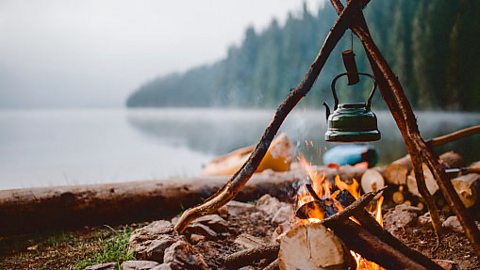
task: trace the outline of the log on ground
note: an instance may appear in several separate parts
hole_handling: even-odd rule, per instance
[[[185,209],[201,202],[219,189],[228,179],[227,177],[196,177],[192,178],[144,181],[106,184],[6,190],[0,191],[0,235],[6,236],[10,235],[79,227],[87,225],[118,224],[172,217]],[[279,173],[266,172],[254,175],[252,179],[239,194],[236,199],[242,201],[254,200],[267,193],[280,198],[288,196],[291,185],[299,177],[295,172]]]

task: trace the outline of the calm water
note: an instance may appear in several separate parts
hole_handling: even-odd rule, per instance
[[[190,176],[198,174],[202,166],[215,156],[239,147],[256,143],[272,115],[272,110],[168,109],[152,110],[73,110],[51,111],[0,111],[0,189],[39,186],[66,185],[166,178],[172,176]],[[320,160],[321,155],[325,150],[334,145],[320,140],[325,130],[325,119],[323,111],[304,111],[298,110],[288,117],[282,128],[293,139],[297,142],[298,150],[305,152],[311,159]],[[427,138],[468,126],[480,123],[480,114],[422,112],[417,114],[422,134]],[[383,139],[375,144],[379,152],[382,163],[402,156],[405,151],[400,135],[390,115],[384,112],[378,112],[379,124]],[[455,148],[469,160],[480,160],[480,135],[453,145],[448,145],[439,151]],[[305,148],[305,140],[314,141],[314,148]]]

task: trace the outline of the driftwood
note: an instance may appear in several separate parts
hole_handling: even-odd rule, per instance
[[[5,190],[0,192],[0,235],[7,235],[77,227],[87,225],[115,224],[171,217],[182,211],[182,207],[189,207],[199,203],[220,188],[228,178],[225,177],[198,177],[194,178],[144,181],[93,185]],[[290,185],[300,177],[293,172],[287,173],[269,173],[255,174],[250,183],[235,198],[242,201],[254,200],[267,193],[280,198],[288,196]]]

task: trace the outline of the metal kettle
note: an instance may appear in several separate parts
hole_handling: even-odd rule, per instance
[[[333,142],[358,142],[375,141],[381,138],[380,132],[377,127],[377,119],[375,114],[370,110],[372,98],[377,86],[374,78],[372,75],[365,73],[357,73],[360,75],[366,76],[372,79],[374,83],[373,87],[369,95],[366,103],[349,103],[339,104],[335,88],[337,80],[342,77],[347,75],[347,73],[343,73],[336,76],[333,80],[331,86],[335,103],[334,108],[334,112],[330,114],[330,109],[325,101],[323,104],[326,108],[326,115],[328,128],[325,134],[325,140]]]

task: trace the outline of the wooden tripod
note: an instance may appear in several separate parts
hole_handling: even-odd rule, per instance
[[[287,96],[277,109],[270,123],[247,161],[220,190],[203,203],[184,212],[175,228],[177,232],[182,233],[193,220],[202,216],[213,213],[235,197],[254,173],[267,151],[275,135],[286,117],[297,104],[310,90],[324,66],[333,49],[349,27],[362,43],[382,95],[394,118],[405,142],[408,151],[412,158],[412,163],[417,184],[431,214],[433,226],[438,236],[440,236],[441,228],[438,211],[425,183],[422,166],[422,162],[426,163],[435,177],[441,191],[461,223],[467,236],[479,257],[480,255],[480,232],[477,228],[474,220],[470,217],[448,178],[443,167],[420,134],[414,113],[399,81],[382,55],[371,36],[362,11],[371,0],[348,0],[345,9],[340,0],[329,0],[340,16],[328,34],[320,50],[303,79]]]

